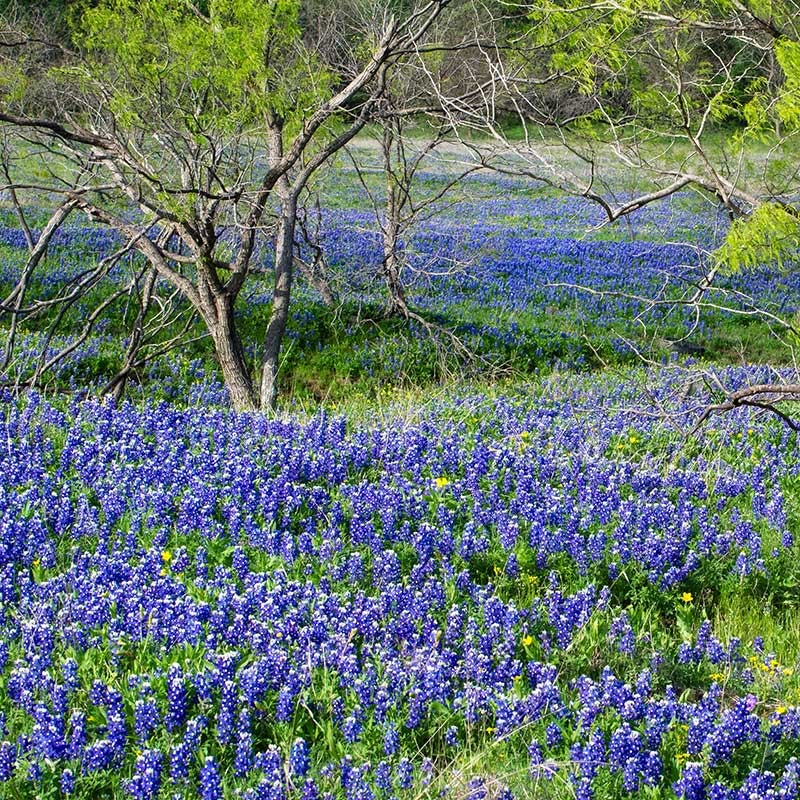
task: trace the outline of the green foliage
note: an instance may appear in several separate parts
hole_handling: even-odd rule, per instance
[[[755,209],[749,217],[734,221],[730,228],[723,245],[716,253],[717,261],[733,271],[766,263],[774,263],[780,266],[785,266],[796,259],[800,245],[800,219],[792,209],[773,202],[765,202]]]
[[[775,43],[775,56],[784,74],[784,83],[776,105],[776,110],[780,118],[785,124],[797,128],[800,124],[800,42],[783,39]]]
[[[796,4],[787,0],[743,4],[727,0],[705,0],[699,4],[676,0],[622,0],[611,5],[584,3],[578,0],[550,0],[529,5],[530,42],[547,54],[551,65],[592,101],[572,129],[583,137],[612,140],[621,150],[631,145],[635,158],[640,157],[642,141],[672,142],[680,145],[666,157],[663,151],[655,168],[702,176],[699,183],[713,189],[721,176],[735,188],[745,188],[749,195],[765,199],[749,219],[734,223],[717,260],[733,270],[771,262],[785,267],[798,253],[798,216],[789,197],[796,178],[796,146],[789,137],[800,128],[800,43],[797,39]],[[756,189],[746,184],[752,177],[731,166],[735,161],[749,162],[752,142],[765,142],[770,148]],[[722,125],[726,126],[723,146],[714,138]],[[728,30],[743,31],[726,42]]]
[[[328,92],[328,76],[303,45],[298,22],[298,0],[210,0],[206,15],[190,0],[105,0],[96,7],[84,9],[73,21],[73,41],[87,52],[87,67],[71,68],[67,74],[89,86],[100,87],[118,123],[147,132],[168,123],[202,141],[208,132],[232,132],[264,122],[272,114],[297,125],[305,112]]]

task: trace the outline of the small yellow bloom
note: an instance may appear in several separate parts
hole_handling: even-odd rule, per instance
[[[792,675],[794,671],[792,668],[785,667],[782,671],[783,675],[788,676]]]
[[[786,706],[780,705],[776,708],[776,713],[780,715],[784,714],[786,713],[788,709]]]
[[[527,635],[523,637],[522,642],[523,646],[527,647],[531,645],[533,642],[533,638],[531,635]]]
[[[448,478],[442,476],[435,478],[435,482],[436,488],[440,489],[447,486],[451,483]]]
[[[165,577],[168,573],[168,571],[166,568],[162,568],[160,571],[160,575],[161,577]]]
[[[638,443],[639,439],[637,437],[633,436],[631,436],[630,438],[629,436],[629,441],[631,444],[635,444]]]
[[[681,596],[681,600],[685,603],[691,603],[693,600],[693,595],[689,592],[683,592]]]
[[[526,430],[521,432],[520,437],[522,440],[526,440],[530,438],[530,432]]]
[[[164,563],[167,563],[171,561],[172,557],[172,553],[168,550],[164,550],[161,554],[161,558]]]

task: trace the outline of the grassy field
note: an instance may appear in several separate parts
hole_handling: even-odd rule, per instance
[[[593,207],[528,184],[480,175],[407,240],[409,302],[426,323],[384,318],[373,208],[344,165],[325,195],[321,227],[339,303],[326,308],[309,286],[298,285],[282,370],[282,412],[276,416],[233,413],[202,338],[138,372],[127,401],[116,406],[91,394],[111,376],[122,354],[127,307],[123,301],[38,391],[14,392],[31,376],[51,325],[54,345],[69,343],[106,284],[58,318],[51,311],[23,326],[2,394],[4,438],[0,503],[0,796],[14,798],[223,798],[330,800],[552,798],[731,800],[797,797],[800,790],[800,464],[796,436],[776,418],[739,410],[692,429],[716,385],[731,388],[792,374],[792,345],[776,324],[797,312],[798,275],[765,269],[722,278],[697,319],[688,305],[652,305],[646,298],[680,299],[691,293],[727,222],[697,195],[679,195],[626,223],[603,227]],[[59,234],[31,294],[53,297],[65,280],[105,255],[115,242],[94,228],[77,225]],[[0,281],[11,287],[26,253],[11,213],[0,230]],[[269,274],[242,297],[243,332],[249,342],[269,311]],[[423,174],[418,191],[435,191],[442,175]],[[675,341],[693,345],[691,358],[676,352]],[[110,284],[137,266],[123,261]]]

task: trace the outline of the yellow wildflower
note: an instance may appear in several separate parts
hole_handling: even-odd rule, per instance
[[[435,478],[435,482],[436,488],[440,489],[448,486],[450,482],[448,478],[442,476]]]
[[[691,603],[693,600],[693,595],[689,592],[683,592],[681,596],[681,600],[685,603]]]

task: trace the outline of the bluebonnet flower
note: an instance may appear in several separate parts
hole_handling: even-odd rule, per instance
[[[16,754],[15,749],[11,743],[7,741],[3,741],[0,745],[0,781],[4,782],[10,779],[13,774],[16,761]]]
[[[384,753],[388,756],[394,755],[397,751],[399,747],[399,734],[396,727],[394,725],[390,725],[384,733],[383,744]]]
[[[302,778],[306,776],[310,768],[309,747],[303,738],[296,738],[290,749],[289,761],[289,765],[292,775]]]
[[[146,700],[141,698],[136,701],[134,708],[134,730],[137,740],[143,744],[158,727],[161,721],[160,711],[156,702],[152,699]]]
[[[85,748],[82,759],[82,768],[85,773],[90,773],[108,769],[112,764],[116,754],[115,747],[109,739],[100,739],[90,744]]]
[[[561,729],[557,723],[551,723],[547,725],[545,736],[546,738],[546,743],[549,748],[554,748],[561,744],[563,740],[563,734]]]
[[[207,756],[200,770],[199,777],[199,793],[201,800],[223,800],[223,793],[221,777],[216,763],[213,757]]]
[[[69,796],[74,792],[76,783],[74,774],[72,770],[66,767],[62,772],[59,779],[59,786],[60,790],[64,795]]]
[[[68,758],[73,759],[79,758],[88,740],[88,736],[86,728],[87,721],[85,713],[77,710],[72,712],[69,719],[69,735],[66,752]]]
[[[165,716],[165,724],[168,731],[172,732],[184,724],[187,713],[187,695],[182,668],[178,663],[172,663],[168,669],[167,682],[167,712]]]
[[[244,777],[252,770],[254,765],[253,736],[251,730],[251,720],[249,710],[245,707],[240,711],[237,723],[237,736],[236,751],[234,761],[234,772],[237,777]]]
[[[378,789],[386,795],[392,792],[392,773],[390,765],[385,761],[381,760],[375,768],[375,784]]]
[[[256,790],[256,800],[285,800],[286,796],[286,792],[282,782],[280,781],[264,778],[259,784]]]
[[[280,781],[283,777],[283,758],[276,745],[270,745],[265,752],[258,753],[255,757],[255,767],[258,769],[272,782]]]
[[[397,764],[395,768],[395,772],[397,784],[401,789],[408,789],[411,787],[413,779],[413,766],[407,758],[402,758]]]
[[[163,754],[157,750],[145,750],[136,760],[133,777],[125,785],[126,791],[136,800],[155,800],[161,788],[161,777],[163,765]]]
[[[170,776],[173,782],[188,778],[189,773],[189,765],[195,754],[200,743],[200,737],[208,722],[204,716],[200,715],[189,720],[183,740],[173,747],[170,754]]]
[[[359,718],[356,715],[352,714],[342,722],[342,732],[345,742],[352,744],[358,741],[362,731],[362,724]]]
[[[680,778],[672,785],[677,796],[683,800],[705,800],[706,796],[706,787],[701,763],[688,762],[684,765]]]
[[[484,778],[477,776],[472,778],[468,782],[466,796],[467,800],[485,800],[488,794]]]
[[[301,794],[301,800],[319,800],[320,795],[319,790],[314,779],[308,777],[304,782]]]
[[[113,759],[115,764],[122,763],[128,736],[127,724],[122,693],[115,689],[109,689],[107,695],[107,737],[113,752]]]
[[[217,738],[223,744],[227,744],[231,742],[234,734],[234,724],[236,717],[236,709],[238,700],[236,683],[232,680],[226,680],[223,684],[217,717]]]
[[[44,704],[40,703],[34,708],[34,724],[32,737],[35,749],[42,758],[53,760],[57,760],[63,757],[66,751],[65,730],[63,719],[49,710]]]

